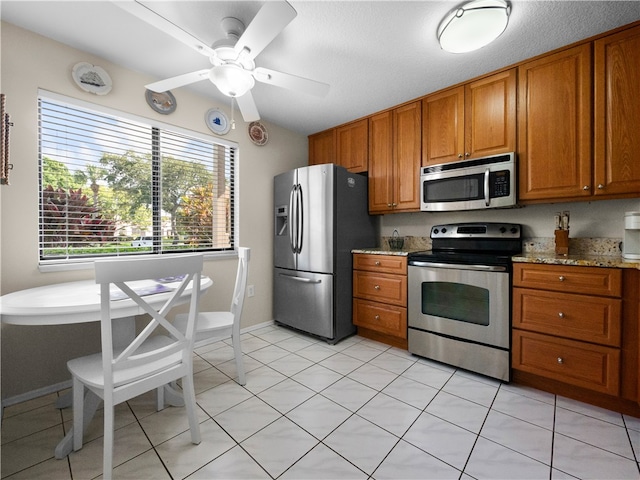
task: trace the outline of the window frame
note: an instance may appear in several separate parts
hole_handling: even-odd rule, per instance
[[[62,103],[70,106],[143,124],[152,129],[164,130],[212,144],[216,144],[233,150],[230,174],[233,179],[233,188],[231,194],[231,208],[233,229],[229,248],[205,250],[195,250],[204,255],[205,259],[233,257],[237,255],[236,251],[238,243],[239,225],[239,161],[240,155],[238,143],[207,134],[139,115],[45,90],[39,89],[37,94],[38,108],[41,99]],[[41,183],[42,167],[41,130],[38,124],[37,132],[38,156],[38,197],[37,222],[38,240],[37,245],[38,269],[42,272],[88,269],[93,268],[93,262],[97,259],[111,257],[107,256],[82,257],[58,259],[42,259],[40,254],[41,244],[41,231],[42,207],[41,203],[42,187]],[[142,257],[193,253],[194,250],[174,250],[160,251],[154,250],[129,255]],[[38,122],[41,116],[38,111]]]

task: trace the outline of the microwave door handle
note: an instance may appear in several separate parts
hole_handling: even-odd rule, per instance
[[[484,178],[484,188],[485,204],[487,207],[490,206],[490,194],[489,190],[490,182],[490,170],[488,167],[485,171]]]

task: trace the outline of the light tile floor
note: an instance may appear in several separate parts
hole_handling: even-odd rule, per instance
[[[235,367],[231,346],[222,341],[198,350],[194,363],[202,438],[200,446],[191,445],[184,408],[171,407],[157,413],[150,393],[117,407],[114,478],[148,479],[431,479],[640,479],[640,420],[535,390],[503,383],[419,358],[404,351],[355,336],[332,346],[281,327],[267,326],[242,335],[248,384],[243,388],[234,381]],[[90,427],[84,448],[62,460],[53,459],[53,449],[71,424],[71,411],[54,408],[55,394],[6,408],[2,424],[1,478],[11,479],[89,479],[101,476],[102,422],[100,412]]]

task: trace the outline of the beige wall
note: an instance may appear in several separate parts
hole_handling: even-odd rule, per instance
[[[6,23],[1,23],[1,54],[0,89],[7,96],[6,106],[14,126],[11,130],[11,185],[0,187],[0,293],[5,294],[18,290],[46,284],[92,278],[92,270],[41,273],[38,269],[37,241],[38,237],[37,94],[39,88],[206,134],[211,134],[204,122],[205,111],[213,107],[223,108],[229,115],[229,108],[193,94],[184,89],[173,90],[178,106],[172,115],[158,115],[146,104],[143,85],[157,79],[148,77]],[[307,141],[306,137],[265,122],[269,135],[269,143],[259,148],[251,143],[246,132],[246,125],[240,119],[236,128],[222,138],[239,143],[239,244],[252,248],[249,283],[255,285],[255,297],[246,300],[242,328],[272,320],[271,312],[272,270],[272,179],[274,175],[307,163]],[[1,325],[1,350],[2,398],[7,399],[68,380],[66,360],[98,349],[99,333],[97,324],[48,327],[25,327]],[[203,299],[203,309],[228,308],[237,261],[235,257],[206,261],[205,273],[214,279],[214,286]],[[104,67],[113,80],[113,89],[107,96],[97,96],[80,90],[71,79],[71,68],[81,60]]]

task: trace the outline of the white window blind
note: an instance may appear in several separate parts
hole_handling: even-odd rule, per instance
[[[234,248],[234,166],[236,147],[206,136],[146,122],[126,114],[119,115],[90,109],[41,94],[39,98],[40,250],[40,263],[58,263],[103,256],[230,250]]]

